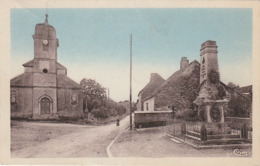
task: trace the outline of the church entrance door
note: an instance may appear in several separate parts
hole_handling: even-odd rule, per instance
[[[41,108],[40,106],[41,110],[41,114],[43,115],[46,114],[50,114],[50,111],[51,103],[50,99],[49,99],[45,97],[41,99]]]

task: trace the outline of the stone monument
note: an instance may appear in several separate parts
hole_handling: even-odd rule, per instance
[[[201,46],[200,54],[201,58],[200,63],[201,61],[200,74],[200,79],[199,94],[194,103],[198,106],[201,119],[205,122],[207,122],[207,129],[212,128],[216,128],[213,126],[220,126],[224,124],[224,107],[229,101],[230,95],[223,85],[220,81],[220,77],[218,64],[217,49],[216,41],[211,41],[209,40],[204,43]]]

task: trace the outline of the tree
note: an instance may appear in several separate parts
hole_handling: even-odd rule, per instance
[[[233,83],[233,82],[229,82],[227,86],[231,88],[232,89],[240,88],[238,87],[240,86]]]
[[[106,100],[106,92],[104,87],[103,87],[98,83],[95,80],[91,79],[87,79],[85,78],[81,80],[80,84],[84,89],[84,97],[86,98],[87,102],[87,106],[88,112],[90,112],[95,108],[99,108]]]

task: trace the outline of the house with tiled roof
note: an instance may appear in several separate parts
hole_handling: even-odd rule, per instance
[[[184,107],[190,108],[192,107],[192,103],[195,99],[196,98],[197,90],[199,86],[199,80],[200,64],[196,60],[190,63],[188,61],[186,57],[184,57],[181,61],[180,69],[174,73],[165,81],[159,86],[150,94],[145,98],[143,100],[145,107],[152,107],[154,112],[155,111],[159,111],[170,110],[174,107],[175,110],[179,110],[184,109]],[[182,61],[185,61],[185,65],[183,65]]]
[[[150,81],[138,94],[137,110],[140,111],[145,111],[143,110],[148,111],[153,110],[153,107],[145,107],[145,110],[144,107],[144,99],[146,98],[153,93],[155,89],[165,82],[165,80],[157,73],[151,73]]]

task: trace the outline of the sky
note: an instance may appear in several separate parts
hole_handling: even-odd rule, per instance
[[[187,57],[191,63],[194,60],[200,61],[200,52],[201,44],[208,40],[213,40],[217,42],[218,48],[218,59],[221,81],[227,84],[230,82],[243,86],[252,85],[252,10],[244,8],[242,9],[221,8],[223,9],[191,8],[149,8],[115,9],[111,8],[85,9],[81,8],[75,9],[11,9],[11,26],[11,59],[12,67],[11,76],[14,77],[24,72],[23,64],[34,58],[33,41],[33,36],[36,24],[44,22],[47,10],[49,24],[55,27],[57,36],[59,40],[58,55],[58,62],[68,68],[68,76],[79,83],[84,78],[94,79],[106,88],[109,88],[110,97],[116,101],[120,101],[129,100],[129,76],[130,68],[129,64],[130,50],[130,33],[133,37],[132,49],[133,63],[133,100],[136,101],[138,97],[138,92],[149,82],[151,73],[159,73],[165,80],[180,68],[180,63],[181,57]]]

